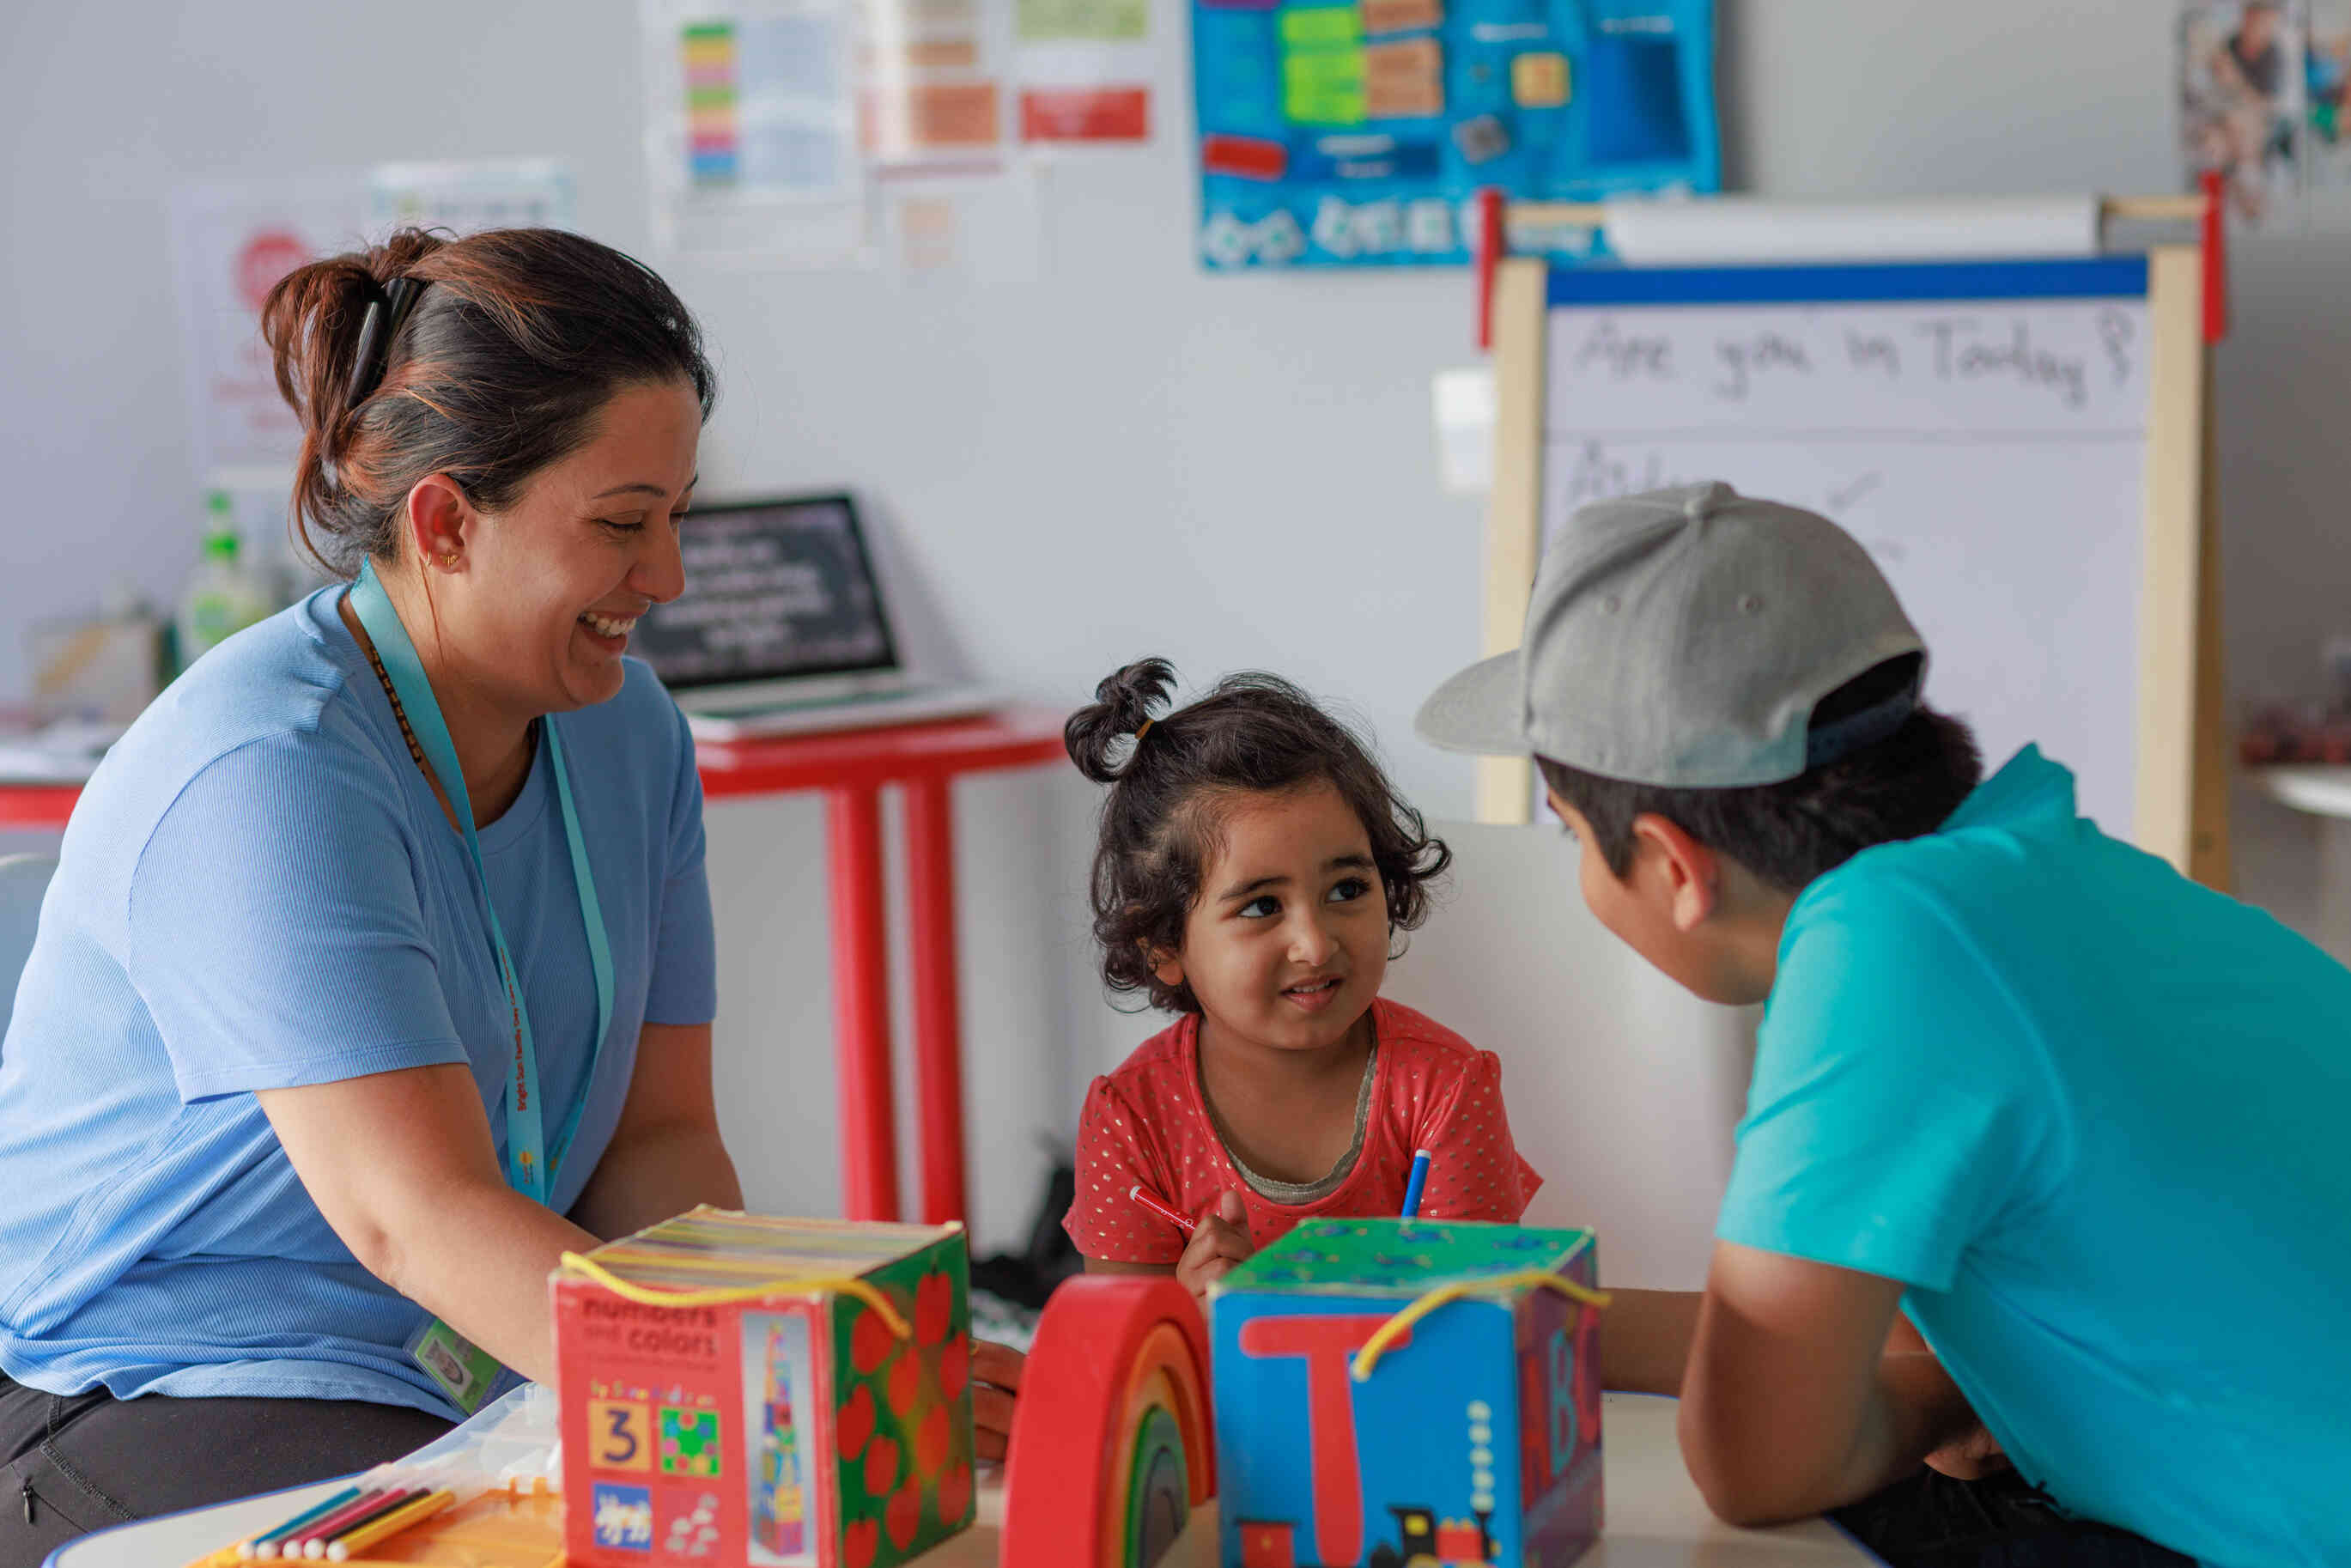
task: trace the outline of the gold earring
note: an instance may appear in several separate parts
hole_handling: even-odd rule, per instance
[[[455,570],[459,560],[459,552],[452,551],[442,555],[439,559],[444,569]]]

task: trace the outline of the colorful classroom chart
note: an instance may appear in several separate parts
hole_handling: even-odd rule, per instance
[[[758,256],[815,266],[856,265],[870,257],[865,218],[865,161],[859,143],[853,13],[847,0],[640,0],[647,152],[656,241],[663,250]]]
[[[1521,199],[1595,200],[1624,193],[1712,192],[1719,187],[1719,151],[1712,89],[1713,0],[1192,0],[1201,197],[1197,242],[1203,264],[1216,271],[1284,267],[1433,265],[1467,262],[1475,241],[1474,193],[1492,185]],[[1574,244],[1589,249],[1593,231],[1580,231]]]

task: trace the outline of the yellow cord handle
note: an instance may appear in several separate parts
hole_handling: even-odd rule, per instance
[[[1446,1304],[1474,1295],[1531,1288],[1548,1288],[1581,1302],[1604,1310],[1612,1302],[1610,1295],[1542,1270],[1531,1270],[1449,1283],[1427,1291],[1385,1322],[1358,1351],[1353,1362],[1353,1377],[1357,1381],[1366,1381],[1383,1355],[1416,1322]]]
[[[875,1312],[897,1338],[911,1338],[912,1327],[881,1291],[867,1281],[852,1276],[784,1276],[752,1284],[677,1291],[656,1290],[622,1279],[588,1257],[567,1251],[559,1257],[561,1270],[587,1278],[628,1301],[656,1307],[715,1306],[753,1300],[781,1293],[794,1294],[830,1291],[851,1295]]]

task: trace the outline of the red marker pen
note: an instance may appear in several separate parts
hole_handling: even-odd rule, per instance
[[[1131,1199],[1152,1213],[1176,1226],[1188,1237],[1196,1230],[1196,1223],[1149,1191],[1136,1184],[1130,1186],[1128,1195]]]

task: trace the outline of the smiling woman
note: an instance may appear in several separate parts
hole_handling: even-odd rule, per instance
[[[414,230],[292,273],[269,298],[264,329],[305,437],[292,503],[304,538],[340,582],[206,653],[120,741],[79,801],[10,1023],[0,1098],[0,1460],[9,1465],[0,1566],[31,1563],[83,1529],[350,1471],[414,1448],[513,1373],[544,1378],[553,1360],[545,1279],[559,1255],[705,1202],[741,1202],[711,1101],[713,963],[699,787],[684,723],[654,678],[623,653],[639,615],[683,589],[676,526],[689,501],[713,382],[692,317],[658,277],[583,237],[534,229],[445,241]]]

